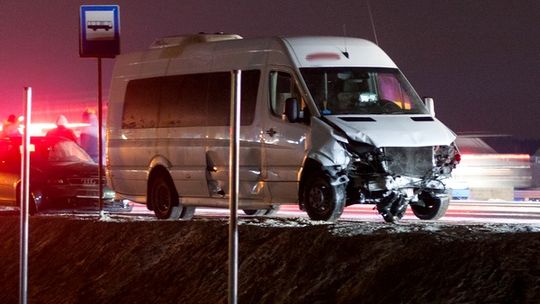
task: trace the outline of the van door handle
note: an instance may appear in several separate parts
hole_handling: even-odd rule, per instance
[[[271,137],[272,137],[278,132],[276,131],[272,128],[271,128],[267,130],[266,129],[266,134],[267,134]]]

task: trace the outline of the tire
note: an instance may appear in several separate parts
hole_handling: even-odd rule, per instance
[[[149,190],[149,201],[157,218],[164,219],[176,220],[180,218],[182,214],[182,209],[179,203],[178,195],[173,183],[170,178],[166,178],[162,173],[153,178]]]
[[[437,196],[431,193],[427,192],[423,192],[419,195],[419,199],[425,206],[415,204],[411,205],[411,208],[416,217],[423,220],[436,220],[444,216],[447,210],[449,205],[450,199],[449,195]]]
[[[35,198],[37,194],[30,190],[29,195],[29,200],[28,213],[31,217],[32,216],[36,215],[39,211],[36,203],[36,199]],[[21,184],[19,183],[16,188],[16,202],[17,206],[21,207],[21,197],[20,199]],[[21,210],[22,212],[22,207]]]
[[[265,209],[242,209],[245,214],[249,216],[262,216],[266,214],[267,210]]]
[[[264,215],[266,216],[270,216],[274,215],[279,211],[280,207],[280,205],[272,205],[271,207],[265,210],[266,211]]]
[[[33,195],[30,195],[29,206],[29,214],[32,216],[36,215],[38,213],[38,209]]]
[[[304,191],[304,207],[310,219],[315,220],[334,222],[340,217],[345,206],[346,193],[344,183],[333,187],[330,183],[327,177],[321,173],[317,173],[314,177],[307,181]]]
[[[30,216],[34,216],[35,215],[39,212],[32,194],[31,193],[29,200],[28,213]],[[21,206],[21,204],[19,200],[17,203],[18,206]]]
[[[184,206],[183,205],[181,214],[180,219],[185,220],[191,220],[193,217],[195,213],[196,207],[192,206]]]
[[[377,205],[377,209],[379,213],[383,218],[385,222],[392,223],[397,223],[402,219],[406,212],[408,205],[404,197],[400,194],[393,192],[380,201]]]
[[[280,206],[278,205],[272,205],[272,206],[266,209],[242,209],[243,213],[249,216],[271,216],[277,213],[279,209]]]

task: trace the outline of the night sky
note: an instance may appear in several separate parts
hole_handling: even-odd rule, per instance
[[[406,1],[370,0],[379,44],[396,62],[421,96],[431,96],[435,98],[437,117],[457,132],[476,132],[513,135],[520,138],[540,138],[540,1],[536,0],[503,1],[499,0],[410,0]],[[347,35],[374,40],[366,1],[283,0],[263,1],[238,0],[220,1],[188,0],[133,0],[110,2],[58,0],[54,1],[2,0],[0,7],[0,114],[2,118],[13,112],[22,112],[23,86],[32,86],[34,105],[61,103],[67,100],[97,98],[97,59],[79,57],[78,46],[79,6],[83,4],[118,4],[120,8],[121,30],[121,51],[126,52],[144,49],[157,37],[170,35],[203,32],[223,32],[236,33],[246,37],[306,35],[343,35],[345,29]],[[113,59],[104,59],[103,72],[104,96],[107,100]]]

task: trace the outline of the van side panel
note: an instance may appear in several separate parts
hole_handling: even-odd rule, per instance
[[[215,101],[211,95],[216,89],[211,88],[217,84],[211,79],[199,81],[191,84],[179,83],[180,90],[198,89],[204,101],[196,102],[188,109],[189,113],[174,110],[181,104],[174,105],[176,96],[169,96],[171,89],[163,90],[163,81],[184,76],[192,79],[196,74],[211,77],[224,73],[229,77],[225,85],[230,93],[230,71],[237,69],[244,70],[243,82],[247,81],[251,94],[250,101],[253,111],[249,123],[243,123],[241,137],[240,162],[240,197],[261,200],[268,200],[268,194],[261,179],[260,120],[255,113],[255,108],[260,98],[259,87],[264,85],[258,80],[261,76],[260,69],[266,64],[266,49],[256,50],[262,46],[253,40],[250,45],[234,44],[233,48],[226,42],[195,44],[176,49],[172,48],[151,50],[147,52],[120,56],[115,67],[109,109],[108,151],[109,155],[107,170],[109,181],[118,194],[145,203],[148,183],[147,179],[153,167],[160,165],[168,169],[180,197],[222,197],[228,190],[229,130],[228,123],[219,123],[212,118],[217,116],[229,118],[230,104],[230,95]],[[154,78],[159,82],[162,89],[156,98],[158,112],[157,125],[151,123],[147,125],[135,119],[130,120],[129,113],[128,89],[129,83],[140,81],[152,81],[148,78]],[[135,107],[134,111],[140,111],[139,115],[148,115],[157,107],[152,103],[148,102],[146,106]],[[182,120],[192,119],[195,113],[208,120],[202,124],[196,121],[194,126],[182,125]],[[172,121],[173,126],[177,121],[181,125],[169,127],[162,121]],[[147,94],[150,89],[145,89],[134,95],[139,96]],[[214,47],[220,48],[218,56],[213,57]],[[256,72],[257,82],[253,80]],[[164,104],[174,104],[169,107]]]
[[[266,47],[268,40],[255,40],[251,41],[235,41],[231,44],[227,41],[215,44],[212,71],[225,71],[242,70],[241,121],[240,135],[239,192],[239,198],[269,201],[269,195],[262,177],[261,141],[260,134],[261,130],[260,113],[261,92],[264,91],[264,84],[261,79],[262,75],[261,68],[265,65],[268,51]],[[206,152],[209,161],[216,170],[210,173],[210,179],[218,184],[228,196],[229,186],[229,126],[210,126],[206,129],[209,140]],[[230,97],[224,110],[230,113]],[[254,117],[246,122],[246,114]],[[253,109],[250,115],[246,109]]]
[[[148,168],[152,158],[157,152],[157,144],[156,140],[160,135],[158,129],[126,129],[122,128],[123,118],[124,100],[128,83],[132,79],[158,76],[163,74],[167,67],[168,60],[160,58],[160,50],[142,53],[144,52],[120,56],[114,69],[108,108],[107,147],[107,176],[110,184],[119,195],[126,195],[135,200],[140,202],[146,195]]]
[[[177,183],[178,190],[183,195],[207,196],[208,193],[203,169],[206,167],[204,155],[205,140],[194,143],[190,136],[178,137],[170,140],[167,128],[160,128],[153,126],[126,128],[124,117],[125,100],[128,83],[133,80],[165,76],[170,65],[170,49],[157,49],[144,52],[119,56],[113,74],[112,87],[109,105],[108,140],[107,148],[109,157],[107,169],[109,182],[119,194],[144,203],[146,198],[149,171],[156,166],[162,166],[170,170],[172,177]],[[211,61],[209,57],[204,58],[200,52],[198,57],[183,61],[200,66],[208,66]],[[157,118],[161,115],[159,111],[159,100],[156,100],[156,107],[139,109],[149,115],[148,111],[157,110]],[[179,164],[190,164],[183,167],[179,165],[178,159],[182,160]]]

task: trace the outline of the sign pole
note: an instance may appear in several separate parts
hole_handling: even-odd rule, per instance
[[[229,205],[230,211],[229,234],[229,304],[237,304],[238,282],[238,203],[239,181],[239,153],[240,121],[240,112],[241,100],[240,96],[241,88],[241,70],[233,70],[232,74],[231,89],[230,136],[229,163]]]
[[[102,112],[102,58],[98,56],[98,168],[99,202],[99,208],[100,216],[103,216],[103,189],[102,176],[103,172],[102,168],[103,160],[103,142],[102,137],[103,139],[102,128],[103,125]]]
[[[104,172],[103,167],[103,123],[102,78],[102,58],[113,58],[120,53],[120,26],[119,5],[81,5],[79,11],[80,17],[79,32],[79,53],[81,57],[96,57],[98,66],[98,166],[99,216],[104,217],[103,195],[104,185],[102,181]]]
[[[25,97],[24,126],[21,155],[21,172],[20,203],[20,268],[20,284],[19,288],[20,292],[20,304],[26,304],[28,301],[27,297],[28,291],[28,245],[29,223],[29,194],[30,162],[30,134],[29,130],[31,117],[31,107],[32,91],[30,87],[25,87]]]

